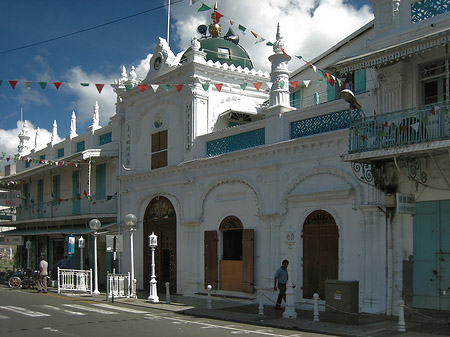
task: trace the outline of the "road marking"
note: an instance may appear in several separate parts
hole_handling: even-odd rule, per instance
[[[104,310],[96,308],[92,308],[87,306],[76,304],[61,304],[64,306],[71,307],[73,308],[82,310],[87,311],[103,314],[111,315],[115,314],[119,314],[117,312],[107,311],[109,310]]]
[[[149,312],[134,309],[116,306],[109,304],[103,303],[99,303],[101,304],[93,304],[94,306],[106,308],[106,309],[117,310],[126,312],[130,313],[141,314],[146,314]]]
[[[11,317],[5,316],[0,314],[0,319],[8,319]]]
[[[9,306],[0,306],[0,309],[10,310],[11,311],[21,314],[31,317],[37,317],[50,316],[50,315],[45,313],[34,311],[29,310],[21,307]]]
[[[49,309],[54,310],[60,312],[66,313],[72,315],[76,315],[80,316],[85,315],[87,314],[82,312],[77,311],[73,311],[65,309],[60,308],[55,306],[47,305],[39,305],[39,307],[41,307],[45,309]]]

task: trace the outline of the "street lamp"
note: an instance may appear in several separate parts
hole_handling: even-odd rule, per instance
[[[149,245],[151,249],[151,272],[150,289],[150,293],[148,299],[150,301],[154,303],[158,303],[159,302],[159,298],[157,294],[157,283],[155,273],[154,251],[157,246],[157,237],[152,231],[152,233],[149,237]]]
[[[80,268],[82,271],[84,266],[83,263],[83,250],[85,247],[85,240],[81,235],[80,238],[78,240],[78,246],[80,250]]]
[[[347,89],[343,89],[340,94],[340,97],[346,101],[349,105],[350,119],[354,118],[353,117],[353,107],[357,106],[357,107],[361,108],[361,105],[358,103],[354,94],[351,90]]]
[[[30,240],[28,239],[26,242],[25,247],[27,251],[27,269],[30,269],[30,254],[31,246],[32,244]]]
[[[130,232],[130,240],[131,262],[131,279],[132,295],[135,299],[136,297],[136,281],[134,275],[134,232],[136,231],[137,217],[133,214],[127,214],[125,217],[125,223],[128,227]]]
[[[101,222],[97,219],[92,219],[89,223],[90,228],[94,230],[94,234],[93,232],[94,238],[94,271],[95,275],[94,282],[94,294],[98,294],[100,293],[98,289],[98,267],[97,246],[97,238],[98,234],[97,230],[101,228]]]

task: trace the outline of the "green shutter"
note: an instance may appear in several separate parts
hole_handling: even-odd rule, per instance
[[[106,198],[106,164],[104,163],[96,166],[96,200],[101,200]]]
[[[57,175],[53,176],[53,188],[52,192],[53,196],[53,201],[56,202],[57,202],[60,197],[60,175]]]
[[[354,76],[355,85],[354,86],[354,90],[355,94],[362,93],[366,91],[366,70],[364,69],[359,70],[355,71]]]
[[[297,90],[297,91],[290,93],[290,106],[296,108],[296,109],[300,109],[301,105],[301,103],[300,105],[301,99],[300,90]]]
[[[337,99],[336,90],[337,83],[336,82],[334,86],[331,86],[329,82],[327,80],[327,101],[332,101]]]

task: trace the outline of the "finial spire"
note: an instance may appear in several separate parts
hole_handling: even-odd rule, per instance
[[[221,35],[221,26],[219,23],[219,21],[222,16],[218,11],[217,13],[217,1],[216,1],[214,6],[214,10],[212,14],[211,13],[211,17],[213,21],[209,26],[209,31],[212,37],[215,38],[220,37]]]
[[[98,101],[96,101],[94,107],[93,117],[92,122],[92,129],[93,131],[99,128],[100,128],[99,123],[99,106]]]
[[[57,122],[55,119],[53,125],[52,130],[51,143],[53,146],[56,142],[58,137],[57,130]]]
[[[22,122],[22,129],[18,136],[19,137],[19,141],[18,150],[19,155],[23,155],[29,153],[29,140],[30,138],[28,130],[28,124],[26,120]],[[21,110],[21,122],[22,120],[22,108]]]
[[[70,139],[71,139],[77,136],[76,129],[76,115],[74,110],[73,109],[72,113],[70,125],[70,133],[69,135]]]

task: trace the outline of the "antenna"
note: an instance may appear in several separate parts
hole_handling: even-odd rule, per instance
[[[171,2],[172,1],[168,0],[168,11],[167,28],[167,44],[170,45],[170,23],[171,7]]]

